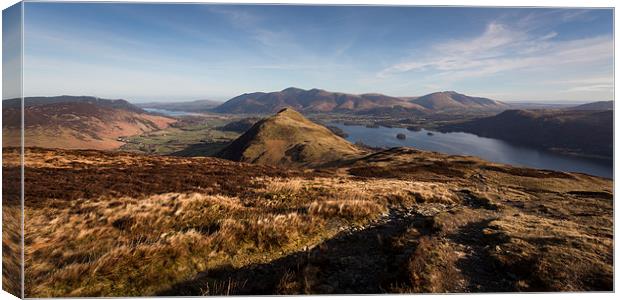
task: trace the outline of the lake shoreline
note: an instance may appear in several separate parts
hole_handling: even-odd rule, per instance
[[[445,132],[422,129],[418,131],[412,131],[405,128],[393,128],[385,127],[373,128],[357,125],[346,125],[339,123],[330,123],[329,126],[336,126],[348,134],[347,140],[353,143],[360,143],[377,148],[410,147],[427,151],[431,151],[453,155],[461,155],[474,156],[488,161],[517,166],[566,172],[575,172],[613,179],[613,158],[592,157],[548,149],[543,149],[525,145],[519,145],[498,139],[478,136],[474,134],[462,132]],[[407,135],[403,141],[395,136],[400,133]]]

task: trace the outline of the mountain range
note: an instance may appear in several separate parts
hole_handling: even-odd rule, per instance
[[[398,98],[377,94],[367,94],[357,95],[342,93],[336,93],[318,89],[305,90],[291,87],[278,92],[268,92],[270,93],[259,92],[244,94],[233,98],[214,109],[215,112],[224,113],[263,113],[267,114],[274,113],[285,107],[289,107],[302,112],[340,112],[363,111],[373,109],[379,107],[390,107],[399,106],[416,110],[423,111],[423,107],[408,102]]]
[[[365,94],[357,95],[329,92],[317,89],[307,90],[289,88],[279,92],[245,94],[234,98],[210,110],[219,112],[257,114],[279,109],[279,113],[265,120],[255,119],[233,122],[219,129],[244,133],[243,139],[235,142],[221,153],[222,157],[247,162],[270,162],[281,161],[287,164],[311,165],[327,161],[311,161],[317,156],[331,157],[340,153],[353,154],[358,151],[346,145],[346,141],[336,135],[329,129],[305,119],[301,113],[326,112],[396,116],[470,110],[504,110],[497,115],[443,125],[438,130],[448,132],[461,131],[523,145],[569,153],[611,158],[613,151],[613,101],[602,101],[558,109],[508,109],[508,104],[485,98],[467,96],[451,91],[434,93],[420,97],[399,98],[376,94]],[[169,117],[150,113],[139,107],[121,99],[104,99],[87,96],[64,96],[51,97],[28,97],[24,99],[25,133],[25,143],[29,146],[75,149],[115,149],[124,144],[120,137],[136,135],[165,128],[177,121]],[[20,99],[3,100],[3,133],[5,145],[19,145]],[[200,108],[214,103],[209,100],[198,100],[160,108],[174,110],[204,110]],[[307,143],[319,138],[334,147],[328,151],[319,151]],[[304,125],[307,132],[289,128],[290,119]],[[277,143],[260,141],[263,137],[273,135],[279,138]],[[272,150],[283,148],[288,150],[284,155],[274,154]],[[257,145],[265,148],[255,152]],[[298,107],[300,113],[291,107]],[[145,107],[154,105],[140,104]]]
[[[231,99],[213,109],[214,112],[236,114],[241,113],[248,114],[252,113],[267,114],[274,113],[285,107],[289,107],[304,113],[326,113],[330,112],[337,113],[376,114],[386,114],[392,110],[408,112],[412,114],[422,114],[459,109],[472,110],[500,110],[508,108],[508,104],[498,101],[485,98],[467,96],[452,91],[432,93],[421,97],[395,97],[373,93],[359,95],[327,91],[319,89],[306,90],[292,87],[276,92],[258,92],[244,94]]]

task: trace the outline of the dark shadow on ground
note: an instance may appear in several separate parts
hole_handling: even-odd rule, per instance
[[[506,270],[502,270],[496,262],[488,255],[489,251],[493,251],[495,246],[501,242],[501,238],[494,236],[484,236],[483,231],[495,218],[490,218],[482,221],[470,223],[462,227],[455,233],[448,236],[449,239],[470,249],[467,255],[456,262],[456,266],[460,269],[463,276],[468,284],[466,288],[468,292],[515,292],[516,277],[510,275]]]
[[[403,280],[402,272],[409,256],[415,249],[415,241],[395,248],[390,240],[403,234],[408,228],[415,227],[424,228],[428,223],[425,217],[399,212],[392,210],[386,219],[373,227],[340,234],[308,251],[300,251],[264,264],[256,264],[240,268],[224,267],[203,272],[191,280],[179,283],[167,290],[160,292],[159,295],[175,295],[179,296],[198,295],[262,295],[285,294],[371,294],[388,293],[391,287],[400,285]]]

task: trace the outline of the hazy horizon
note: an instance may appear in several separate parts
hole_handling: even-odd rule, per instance
[[[24,96],[91,95],[106,98],[121,98],[136,102],[190,101],[200,99],[223,101],[244,93],[259,91],[278,91],[291,85],[305,89],[317,88],[353,94],[378,93],[394,96],[419,96],[438,91],[454,90],[460,93],[508,102],[573,103],[613,100],[613,10],[607,9],[434,7],[325,6],[91,3],[58,3],[26,2],[24,18]]]

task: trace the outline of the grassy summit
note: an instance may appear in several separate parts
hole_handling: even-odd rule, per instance
[[[230,145],[219,153],[218,156],[230,160],[263,164],[287,166],[293,165],[316,166],[331,162],[343,160],[361,156],[364,152],[326,128],[307,119],[293,109],[285,108],[273,116],[260,121]]]

